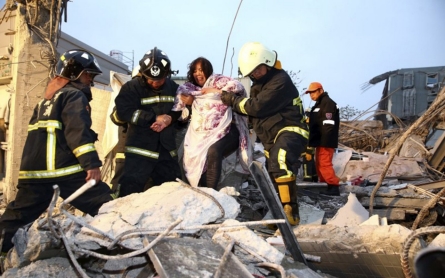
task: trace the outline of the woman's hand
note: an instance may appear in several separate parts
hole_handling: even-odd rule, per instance
[[[221,94],[222,90],[220,90],[216,88],[202,88],[201,90],[202,94],[212,93],[216,93]]]
[[[180,94],[180,96],[179,96],[182,102],[186,105],[192,105],[193,101],[194,101],[194,97],[191,95]]]
[[[160,132],[169,125],[170,125],[172,120],[171,116],[164,114],[163,115],[159,115],[156,117],[156,121],[150,126],[151,129],[156,132]]]

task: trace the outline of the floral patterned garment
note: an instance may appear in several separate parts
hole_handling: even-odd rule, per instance
[[[173,111],[180,111],[184,109],[185,105],[179,98],[179,94],[193,95],[195,98],[192,105],[192,114],[190,124],[184,139],[184,155],[183,162],[185,173],[191,186],[197,187],[201,176],[205,169],[207,152],[210,146],[226,135],[229,131],[231,122],[234,121],[240,133],[238,154],[238,159],[245,173],[248,173],[248,167],[252,160],[252,145],[250,142],[249,131],[247,123],[247,117],[241,115],[233,112],[231,108],[225,105],[221,102],[219,93],[213,93],[201,94],[201,87],[195,85],[189,82],[187,82],[178,88]],[[242,84],[238,81],[228,77],[218,74],[214,74],[208,78],[203,88],[211,87],[246,96],[245,90]]]

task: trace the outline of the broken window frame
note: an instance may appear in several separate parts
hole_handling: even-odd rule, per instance
[[[433,89],[437,87],[439,82],[439,74],[436,72],[432,73],[427,73],[426,76],[426,81],[425,85],[426,89],[430,89],[429,90]]]
[[[408,71],[404,73],[403,74],[403,84],[402,88],[405,89],[413,88],[414,86],[414,72],[412,71]]]

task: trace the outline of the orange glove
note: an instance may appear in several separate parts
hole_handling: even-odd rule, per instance
[[[305,157],[307,161],[311,161],[312,159],[312,154],[311,154],[307,152],[306,151]]]

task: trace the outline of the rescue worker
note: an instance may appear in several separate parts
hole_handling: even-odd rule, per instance
[[[236,112],[247,115],[254,130],[263,145],[266,158],[266,165],[269,173],[276,186],[288,220],[291,225],[299,224],[299,213],[297,197],[296,176],[300,163],[299,159],[307,144],[308,133],[303,114],[302,102],[297,89],[288,74],[281,67],[281,63],[277,59],[277,53],[270,50],[261,43],[249,42],[241,48],[238,59],[241,75],[251,77],[252,84],[249,98],[225,92],[220,95],[224,104],[231,106]]]
[[[112,113],[110,114],[110,118],[113,123],[118,126],[118,130],[117,134],[118,138],[118,142],[111,152],[112,157],[114,157],[114,165],[115,165],[113,178],[111,179],[110,184],[113,192],[112,197],[114,198],[118,198],[120,192],[120,188],[119,181],[124,174],[125,158],[125,146],[127,134],[128,127],[128,123],[125,122],[118,119],[116,113],[116,107],[114,107]],[[131,79],[141,75],[139,71],[140,67],[136,66],[132,72]],[[114,84],[113,90],[119,91],[122,86],[121,82]]]
[[[315,162],[313,158],[314,150],[314,148],[307,146],[305,151],[302,155],[303,163],[303,181],[314,182],[318,182],[318,177],[316,171]],[[310,110],[308,107],[305,111],[305,121],[307,125],[309,125],[310,117],[309,118]]]
[[[332,161],[335,149],[338,145],[339,127],[340,123],[338,106],[329,96],[327,92],[325,92],[322,86],[319,82],[312,82],[304,94],[309,94],[311,99],[316,102],[310,111],[309,134],[309,140],[308,147],[315,147],[315,157],[316,169],[320,182],[325,182],[329,185],[327,191],[322,192],[322,194],[335,196],[339,196],[339,183],[340,179],[336,176],[333,166]]]
[[[175,98],[178,85],[170,79],[171,72],[171,63],[166,53],[156,47],[147,52],[139,62],[139,75],[124,84],[115,100],[116,110],[115,118],[119,121],[128,123],[127,137],[125,147],[125,163],[123,175],[119,181],[120,188],[119,198],[134,193],[144,191],[145,184],[151,178],[156,186],[168,181],[173,181],[180,176],[180,170],[177,158],[175,139],[175,130],[172,123],[178,119],[181,113],[171,111]]]
[[[54,192],[53,185],[57,184],[60,189],[60,196],[65,199],[71,195],[87,181],[94,180],[98,183],[70,203],[76,208],[91,215],[96,215],[101,205],[113,199],[110,195],[111,191],[108,185],[101,181],[101,175],[100,168],[102,164],[93,143],[97,140],[97,134],[91,129],[92,121],[90,114],[91,110],[89,103],[92,99],[91,87],[95,76],[102,72],[94,56],[87,51],[75,49],[65,52],[60,58],[56,65],[56,77],[49,82],[46,89],[45,96],[36,106],[28,127],[28,134],[24,147],[20,168],[16,199],[9,203],[0,220],[0,231],[5,230],[2,252],[7,252],[13,245],[11,240],[16,231],[21,227],[36,220],[48,207],[53,197]]]

